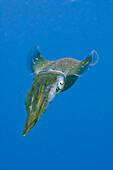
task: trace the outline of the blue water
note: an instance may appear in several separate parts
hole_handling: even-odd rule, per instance
[[[0,170],[29,170],[33,169],[42,170],[113,170],[113,0],[55,0],[25,0],[21,1],[13,0],[0,0],[0,75],[1,79],[0,84],[0,164]],[[99,57],[99,62],[81,77],[77,81],[73,87],[61,94],[57,95],[44,114],[30,132],[24,137],[22,136],[25,120],[27,115],[24,103],[24,96],[29,90],[32,84],[33,77],[28,74],[26,67],[26,56],[30,48],[35,45],[38,45],[42,56],[49,60],[55,60],[60,58],[69,57],[82,60],[93,50],[97,50]]]

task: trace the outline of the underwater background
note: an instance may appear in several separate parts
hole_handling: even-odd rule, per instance
[[[30,169],[44,170],[113,170],[113,0],[31,0],[25,0],[21,1],[13,0],[0,0],[0,85],[0,170],[32,170]],[[93,67],[88,71],[84,73],[70,89],[56,96],[52,103],[31,131],[24,137],[22,133],[27,115],[24,102],[24,97],[31,87],[34,76],[29,74],[26,68],[26,56],[29,51],[34,45],[38,45],[41,53],[43,57],[49,60],[55,60],[66,57],[74,58],[78,60],[82,60],[93,50],[97,50],[99,57],[99,63]]]

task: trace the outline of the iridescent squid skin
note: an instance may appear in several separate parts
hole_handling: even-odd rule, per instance
[[[43,58],[40,53],[38,49],[38,47],[33,47],[28,54],[27,61],[27,66],[30,71],[30,73],[34,74],[35,73],[36,74],[33,80],[33,83],[31,88],[25,97],[25,102],[27,113],[27,117],[24,128],[23,132],[23,136],[24,136],[29,132],[39,119],[41,116],[46,110],[49,104],[52,101],[56,94],[60,93],[70,88],[76,81],[81,74],[86,70],[97,63],[99,58],[97,52],[93,50],[83,61],[79,61],[75,59],[71,58],[65,58],[54,61],[49,61]]]

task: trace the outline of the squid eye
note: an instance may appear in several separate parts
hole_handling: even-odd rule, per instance
[[[64,83],[62,79],[60,82],[60,85],[63,85]]]
[[[59,89],[61,89],[62,88],[64,83],[62,79],[58,84]]]
[[[64,81],[62,80],[61,79],[58,83],[58,89],[61,90],[62,89],[64,85]]]
[[[64,77],[59,76],[57,80],[58,80],[57,83],[56,93],[58,93],[63,89],[64,85]]]

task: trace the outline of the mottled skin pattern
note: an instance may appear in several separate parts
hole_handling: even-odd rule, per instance
[[[64,87],[61,91],[61,92],[66,90],[72,86],[78,78],[81,73],[85,70],[87,65],[88,65],[89,61],[88,63],[88,57],[86,57],[85,60],[82,61],[82,62],[72,58],[66,58],[60,59],[56,61],[51,61],[50,63],[46,63],[48,64],[44,66],[43,67],[42,69],[37,71],[36,69],[36,73],[38,74],[40,72],[47,72],[49,70],[61,72],[65,74],[66,78],[66,82]]]
[[[32,73],[36,73],[36,77],[35,75],[32,86],[28,93],[26,94],[25,98],[25,102],[27,113],[27,117],[25,125],[23,132],[23,135],[26,135],[36,123],[47,108],[49,104],[55,96],[55,95],[64,91],[71,87],[75,82],[78,78],[79,76],[88,66],[93,65],[96,63],[98,58],[94,58],[93,54],[95,52],[97,56],[97,53],[94,51],[82,61],[80,61],[70,58],[66,58],[60,59],[56,61],[49,61],[43,58],[40,53],[38,49],[36,47],[35,52],[35,53],[29,55],[33,55],[30,65]]]
[[[39,119],[40,117],[45,111],[48,105],[52,100],[54,98],[55,94],[60,92],[60,89],[57,88],[57,83],[59,78],[62,78],[64,81],[65,83],[65,76],[62,74],[58,74],[60,73],[48,71],[47,73],[43,73],[37,74],[34,78],[32,86],[30,90],[25,97],[25,101],[26,109],[28,114],[26,122],[24,129],[26,134],[34,125]],[[49,80],[48,78],[49,76]],[[43,87],[42,85],[43,83]]]

